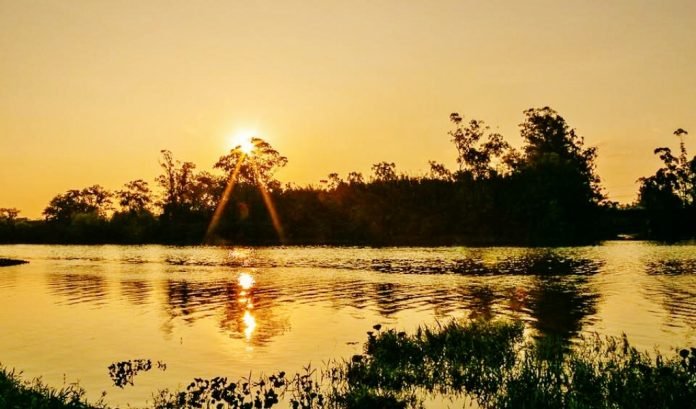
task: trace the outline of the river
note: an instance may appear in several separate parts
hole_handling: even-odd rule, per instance
[[[25,377],[40,376],[53,387],[78,380],[93,401],[105,390],[107,402],[118,405],[144,405],[158,389],[184,387],[194,377],[228,376],[233,378],[281,370],[296,371],[309,364],[319,367],[330,358],[345,358],[361,352],[362,344],[374,324],[411,331],[421,324],[433,325],[455,318],[499,318],[524,320],[530,335],[558,335],[572,342],[584,334],[626,335],[639,349],[671,351],[676,347],[696,346],[696,245],[660,245],[646,242],[616,241],[594,246],[558,248],[355,248],[327,247],[227,248],[213,247],[0,245],[0,257],[25,259],[29,264],[0,268],[0,364],[23,371]],[[113,362],[150,358],[153,368],[132,378],[134,385],[114,386],[108,368]]]

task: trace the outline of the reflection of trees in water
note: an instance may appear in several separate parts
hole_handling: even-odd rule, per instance
[[[659,284],[654,288],[659,294],[664,307],[668,313],[668,319],[674,324],[679,321],[678,327],[684,325],[692,329],[696,328],[696,279],[693,277],[683,277],[678,278],[672,277],[661,277],[657,280]]]
[[[131,279],[125,279],[120,281],[120,289],[122,296],[135,305],[145,305],[148,298],[152,290],[152,286],[148,281]]]
[[[570,257],[558,254],[550,250],[548,251],[538,252],[534,251],[519,257],[509,257],[496,264],[492,269],[496,274],[511,275],[542,276],[565,276],[594,275],[599,271],[603,263],[602,261],[578,257]]]
[[[104,300],[107,294],[106,286],[107,286],[106,280],[101,276],[97,275],[83,274],[64,274],[52,273],[47,276],[49,290],[56,295],[64,298],[67,304],[89,303],[100,304],[104,304]]]
[[[580,258],[570,258],[548,251],[532,251],[521,256],[505,258],[494,263],[485,264],[481,261],[459,262],[455,266],[473,267],[472,274],[461,273],[474,276],[489,275],[499,277],[512,276],[514,280],[478,278],[476,282],[455,287],[379,284],[373,294],[379,312],[386,317],[403,309],[418,307],[424,297],[439,317],[457,311],[468,311],[468,317],[489,319],[499,314],[512,315],[527,315],[532,319],[533,325],[542,335],[553,335],[568,339],[578,334],[588,319],[596,313],[596,305],[600,295],[589,282],[589,276],[596,274],[602,266],[602,261]]]
[[[521,254],[491,261],[486,261],[484,252],[477,251],[464,258],[450,259],[422,259],[418,260],[400,259],[372,259],[369,264],[370,270],[386,273],[425,274],[453,274],[471,276],[504,275],[590,275],[596,273],[602,265],[602,261],[578,257],[565,256],[552,250],[531,250]]]
[[[388,318],[393,314],[398,312],[404,308],[404,303],[401,303],[398,296],[400,294],[406,295],[403,291],[399,291],[399,286],[393,283],[379,283],[374,285],[374,289],[375,303],[378,311],[383,317]]]
[[[646,263],[646,272],[651,275],[664,276],[664,275],[675,276],[692,275],[696,274],[696,259],[663,259],[661,260],[651,260]]]
[[[463,312],[471,318],[492,318],[498,315],[527,315],[539,332],[571,337],[579,332],[589,316],[595,314],[598,296],[588,277],[600,270],[601,262],[577,257],[565,257],[551,251],[531,250],[508,257],[486,260],[484,253],[474,252],[472,261],[459,263],[462,272],[456,276],[471,276],[470,280],[457,277],[453,280],[417,279],[405,279],[403,274],[371,276],[369,280],[363,280],[361,274],[326,274],[329,270],[298,277],[291,271],[274,274],[272,279],[245,287],[237,278],[214,281],[166,280],[162,288],[165,299],[164,309],[171,319],[163,324],[163,330],[170,334],[176,321],[191,324],[204,317],[218,318],[220,330],[235,337],[244,338],[255,344],[263,344],[288,328],[287,318],[278,318],[280,304],[302,304],[327,306],[335,309],[350,308],[371,310],[387,319],[403,311],[432,311],[438,319]],[[103,301],[107,294],[105,279],[98,275],[49,274],[49,286],[54,293],[63,297],[70,303]],[[123,279],[120,283],[121,295],[135,305],[145,305],[153,291],[151,280]],[[673,303],[675,308],[686,299],[694,301],[694,294],[687,289]],[[464,271],[464,266],[475,267],[471,274]],[[668,291],[678,294],[678,288]]]
[[[473,319],[485,319],[487,320],[493,318],[494,314],[494,305],[498,298],[493,288],[487,285],[476,285],[469,287],[468,292],[470,296],[468,297],[469,305],[469,311],[470,309],[469,317]]]
[[[532,325],[544,336],[548,335],[568,339],[578,334],[588,319],[596,313],[596,306],[599,296],[595,289],[590,285],[585,277],[540,277],[536,278],[529,292],[527,306],[529,313],[534,320]]]
[[[274,310],[278,296],[277,291],[248,288],[243,288],[239,283],[230,281],[206,282],[194,282],[183,280],[166,280],[165,285],[166,302],[165,309],[171,319],[179,318],[188,324],[192,324],[200,319],[213,316],[220,317],[220,329],[236,337],[244,338],[254,345],[266,344],[271,338],[284,332],[287,327],[286,320],[279,318]]]
[[[696,328],[696,259],[669,259],[667,260],[650,261],[646,263],[646,271],[652,278],[644,285],[650,299],[660,299],[667,313],[670,325],[685,326],[692,329]]]

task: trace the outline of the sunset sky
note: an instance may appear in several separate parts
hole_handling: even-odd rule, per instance
[[[549,105],[558,111],[590,144],[599,148],[598,170],[611,200],[634,201],[638,177],[652,173],[660,163],[651,152],[656,146],[678,146],[671,132],[679,126],[692,132],[686,144],[696,154],[696,1],[680,1],[404,1],[222,1],[63,1],[0,0],[0,207],[18,207],[24,216],[36,218],[54,194],[98,183],[112,190],[135,178],[154,181],[160,149],[170,149],[178,159],[196,162],[199,168],[209,170],[237,133],[255,130],[290,160],[278,177],[284,182],[315,183],[334,170],[343,176],[354,170],[369,173],[370,164],[384,160],[396,162],[398,170],[414,176],[426,172],[428,160],[438,160],[454,168],[456,151],[448,136],[450,112],[484,120],[504,134],[513,145],[520,146],[518,127],[524,109]]]

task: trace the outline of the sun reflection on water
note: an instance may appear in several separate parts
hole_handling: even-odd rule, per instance
[[[238,282],[241,288],[245,290],[248,290],[254,285],[255,281],[253,277],[248,273],[240,273],[238,278]]]
[[[253,307],[251,290],[255,283],[255,281],[252,275],[248,273],[240,273],[238,277],[238,283],[240,287],[238,302],[244,305],[244,313],[242,319],[244,327],[244,335],[247,341],[250,341],[253,333],[256,327],[256,320],[250,311]]]
[[[250,340],[256,326],[256,321],[252,314],[248,310],[244,313],[243,317],[243,321],[245,326],[244,332],[246,340],[248,341]]]

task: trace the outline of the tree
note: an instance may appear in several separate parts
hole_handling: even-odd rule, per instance
[[[92,214],[98,218],[102,219],[106,217],[106,213],[111,209],[111,203],[112,194],[99,185],[94,185],[80,190],[70,190],[63,194],[55,196],[44,210],[43,213],[47,221],[60,221],[67,222],[81,214]]]
[[[653,151],[664,162],[664,167],[660,168],[652,177],[638,179],[646,190],[657,189],[667,192],[668,191],[677,196],[683,207],[689,206],[695,202],[696,196],[696,156],[689,161],[686,148],[684,138],[689,133],[680,127],[673,134],[679,138],[680,142],[680,155],[675,157],[669,147],[658,147]]]
[[[12,224],[16,221],[18,216],[20,212],[18,209],[14,208],[0,208],[0,223],[3,223]]]
[[[358,172],[354,171],[349,173],[347,178],[349,184],[354,185],[364,184],[364,178],[361,172]]]
[[[509,192],[516,204],[513,209],[523,231],[528,232],[530,241],[555,243],[591,240],[602,234],[596,221],[600,214],[600,203],[604,198],[601,192],[600,180],[595,171],[597,151],[595,147],[584,147],[584,139],[568,126],[564,118],[550,107],[528,109],[524,111],[525,121],[520,125],[521,135],[524,142],[523,153],[517,160],[517,167],[513,170]]]
[[[696,217],[694,206],[696,205],[696,156],[689,161],[684,138],[689,133],[680,127],[673,133],[680,140],[680,153],[675,157],[669,147],[658,147],[653,151],[662,161],[664,166],[658,169],[654,175],[640,178],[639,199],[639,205],[646,210],[648,235],[659,238],[668,239],[675,239],[688,233]]]
[[[372,165],[373,177],[373,181],[393,181],[397,179],[397,176],[395,170],[395,163],[391,162],[391,163],[383,161]]]
[[[430,170],[428,175],[430,179],[439,180],[443,180],[448,181],[452,180],[452,175],[451,171],[447,169],[445,165],[432,160],[428,162],[429,164]]]
[[[598,201],[603,198],[599,185],[600,180],[595,170],[596,164],[597,151],[595,147],[584,148],[584,138],[578,135],[575,130],[570,128],[563,117],[549,107],[533,108],[524,111],[525,121],[520,125],[522,137],[525,143],[524,154],[520,165],[529,168],[550,166],[555,167],[563,167],[576,173],[587,195],[587,200]]]
[[[273,178],[276,171],[286,166],[288,160],[263,139],[255,137],[251,139],[251,144],[254,148],[249,152],[245,152],[242,146],[238,146],[231,150],[228,154],[221,156],[214,166],[214,168],[224,171],[228,179],[234,175],[236,179],[235,182],[240,182],[255,185],[259,185],[270,188],[279,186],[279,182]]]
[[[345,182],[339,177],[338,173],[333,172],[328,175],[327,180],[327,185],[326,185],[328,190],[335,190],[340,185]]]
[[[182,212],[190,209],[192,203],[191,196],[191,189],[194,178],[195,163],[187,162],[182,163],[174,159],[172,153],[167,150],[161,150],[162,157],[160,164],[164,172],[156,178],[157,183],[163,188],[164,192],[163,200],[159,203],[163,210],[164,214],[169,215]]]
[[[460,171],[470,172],[476,179],[489,177],[496,172],[494,165],[504,165],[503,156],[511,149],[509,145],[499,133],[491,132],[489,127],[482,121],[474,119],[470,120],[466,125],[463,125],[463,117],[456,113],[452,113],[449,120],[455,124],[455,129],[449,133],[458,152],[457,161]]]
[[[525,169],[543,168],[548,171],[564,169],[566,177],[572,174],[578,180],[564,182],[576,182],[580,185],[574,187],[581,189],[586,196],[586,200],[597,202],[603,198],[600,186],[600,179],[596,172],[596,163],[597,151],[595,147],[584,147],[584,138],[578,135],[575,130],[570,128],[563,117],[549,107],[534,108],[524,111],[525,121],[520,125],[521,135],[525,143],[523,150],[524,154],[520,159],[518,166]],[[555,177],[551,171],[547,176]]]
[[[136,179],[125,184],[123,190],[116,191],[116,195],[119,205],[124,211],[134,213],[149,211],[149,208],[152,203],[152,193],[147,182],[141,179]]]
[[[200,212],[213,214],[224,190],[226,181],[223,177],[217,176],[205,171],[195,175],[191,186],[191,190],[189,194],[191,202],[192,210]]]

